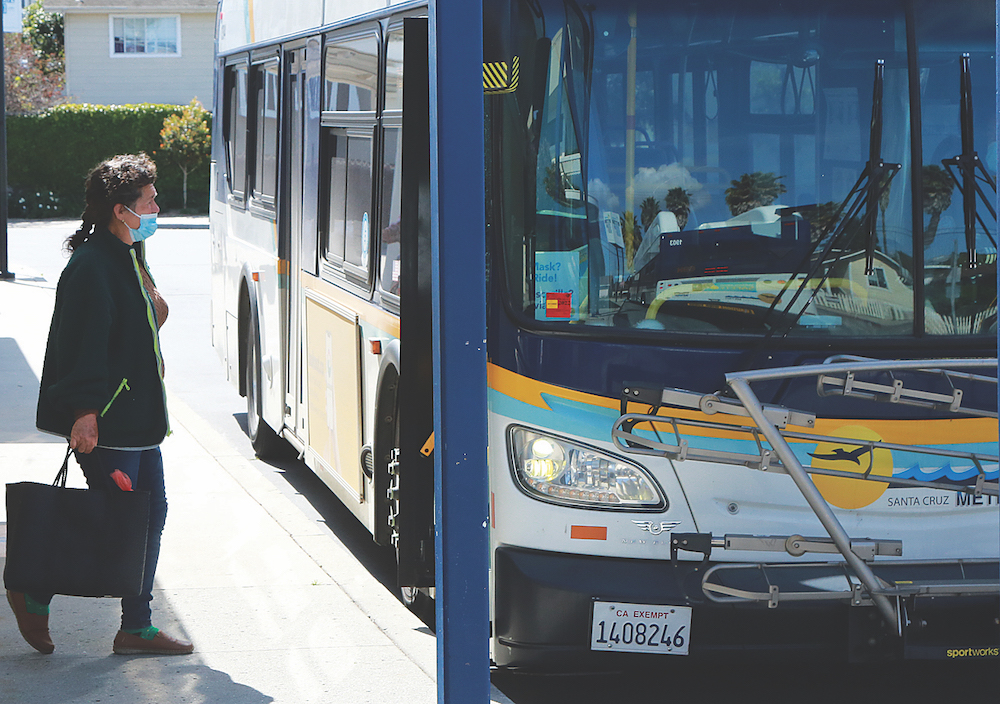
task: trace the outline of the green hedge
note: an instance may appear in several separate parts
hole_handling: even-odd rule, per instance
[[[117,154],[145,151],[156,163],[158,168],[158,203],[163,210],[177,210],[182,206],[182,173],[159,148],[163,121],[168,115],[181,113],[182,106],[147,104],[116,106],[82,105],[59,105],[36,115],[7,116],[8,182],[11,190],[9,217],[78,217],[84,208],[84,181],[88,172],[103,160]],[[209,193],[209,165],[207,160],[188,174],[188,209],[208,213]]]

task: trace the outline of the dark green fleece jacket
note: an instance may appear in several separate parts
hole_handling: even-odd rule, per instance
[[[98,413],[98,447],[133,449],[156,447],[169,432],[158,335],[153,307],[143,287],[134,247],[123,243],[106,229],[98,229],[87,241],[77,248],[59,279],[42,374],[36,421],[39,430],[69,437],[76,412],[94,408]]]

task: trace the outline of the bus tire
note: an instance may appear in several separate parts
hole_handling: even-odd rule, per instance
[[[262,399],[261,392],[262,372],[259,351],[259,342],[257,321],[250,315],[248,332],[246,338],[245,361],[245,382],[247,405],[247,432],[253,448],[258,457],[265,459],[277,456],[284,450],[285,441],[273,431],[262,417]]]
[[[432,631],[436,631],[436,619],[434,599],[432,599],[425,588],[405,586],[399,586],[400,598],[404,605],[413,613]]]

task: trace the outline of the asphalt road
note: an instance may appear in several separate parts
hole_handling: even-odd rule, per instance
[[[729,702],[891,704],[986,703],[996,696],[996,663],[953,662],[901,663],[862,666],[819,663],[806,665],[778,660],[763,664],[695,663],[679,657],[664,656],[662,663],[633,671],[551,675],[493,672],[493,683],[517,704],[596,704],[639,703],[702,704]],[[211,343],[209,238],[204,219],[175,222],[162,218],[164,226],[147,244],[147,255],[154,278],[170,306],[170,316],[161,333],[168,387],[248,458],[255,457],[245,433],[245,402],[225,378],[225,371]],[[393,556],[374,545],[369,534],[304,465],[291,459],[281,462],[254,462],[264,476],[289,497],[308,518],[327,524],[331,539],[344,543],[386,588],[395,592]],[[52,221],[44,223],[11,223],[8,248],[10,267],[21,282],[54,287],[66,259],[60,244],[75,228],[76,222]]]

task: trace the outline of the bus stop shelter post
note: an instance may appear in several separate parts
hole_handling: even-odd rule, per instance
[[[472,704],[489,701],[488,529],[486,366],[485,211],[482,69],[482,4],[465,0],[431,0],[429,18],[432,263],[435,457],[437,680],[438,704]]]

